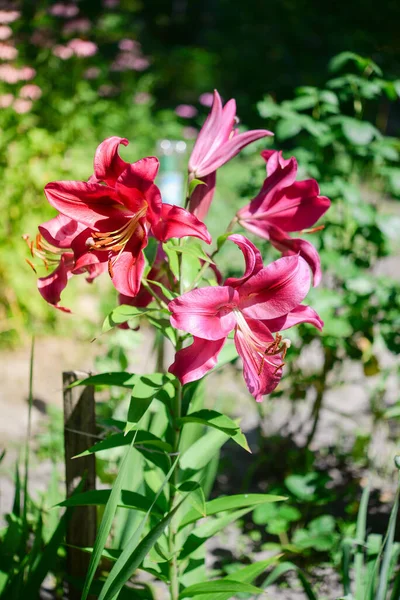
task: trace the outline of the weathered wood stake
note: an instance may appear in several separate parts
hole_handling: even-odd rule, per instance
[[[95,490],[96,473],[95,468],[95,458],[93,454],[74,460],[71,459],[94,444],[96,432],[94,386],[67,388],[72,383],[89,375],[86,373],[77,371],[63,372],[64,433],[66,484],[67,497],[69,497],[82,479],[84,478],[82,491]],[[96,536],[96,506],[83,506],[74,508],[72,515],[68,523],[66,536],[67,546],[67,572],[73,578],[85,578],[90,558],[89,554],[70,547],[70,545],[82,547],[93,547]],[[82,593],[70,583],[68,600],[80,600]]]

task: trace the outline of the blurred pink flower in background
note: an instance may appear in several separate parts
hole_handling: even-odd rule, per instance
[[[9,38],[12,34],[12,30],[9,26],[5,25],[0,25],[0,40],[5,40]]]
[[[140,52],[140,47],[141,47],[140,43],[136,41],[131,39],[127,38],[123,39],[119,42],[118,46],[121,51],[126,51],[130,52],[134,50]]]
[[[185,104],[179,104],[175,109],[175,113],[179,116],[183,118],[187,118],[189,119],[197,115],[197,110],[193,105]]]
[[[85,40],[79,38],[75,38],[69,41],[67,45],[73,52],[76,56],[81,57],[89,57],[93,56],[97,53],[98,49],[97,45],[93,42]]]
[[[147,58],[143,57],[138,57],[133,54],[127,52],[123,52],[118,54],[114,62],[112,63],[111,68],[112,71],[124,71],[129,70],[142,71],[148,68],[150,62]]]
[[[28,81],[34,78],[36,74],[36,70],[31,67],[25,66],[18,70],[19,76],[19,80],[22,81]]]
[[[199,100],[200,104],[207,107],[211,107],[213,103],[213,99],[214,97],[212,93],[204,93],[200,95]]]
[[[19,92],[19,96],[24,99],[37,100],[42,96],[42,91],[40,87],[38,85],[34,84],[27,84],[22,87]]]
[[[100,75],[101,71],[98,67],[89,67],[84,73],[84,78],[90,80],[95,79]]]
[[[30,111],[32,107],[32,100],[18,99],[14,101],[13,107],[14,111],[19,114],[24,114]]]
[[[187,126],[183,128],[183,137],[186,139],[194,139],[196,138],[198,134],[198,130],[196,128],[188,126]]]
[[[0,24],[6,24],[11,23],[15,21],[19,18],[21,13],[19,11],[13,10],[0,10]]]
[[[0,108],[5,108],[9,107],[12,103],[14,99],[14,98],[13,94],[7,93],[9,94],[4,94],[0,95]]]
[[[0,80],[5,82],[9,84],[13,84],[18,82],[19,80],[18,70],[14,67],[11,66],[7,64],[4,64],[0,65]]]
[[[53,47],[52,51],[53,55],[63,60],[66,60],[70,58],[73,54],[73,50],[70,48],[66,46],[61,45],[57,45]]]
[[[115,8],[120,5],[120,0],[103,0],[103,3],[104,7],[109,8]]]
[[[15,59],[18,55],[18,51],[15,47],[8,44],[2,43],[0,43],[0,60],[11,60]]]
[[[36,71],[32,68],[26,66],[19,69],[15,67],[8,64],[2,64],[0,67],[0,80],[5,82],[9,84],[14,84],[20,81],[27,81],[31,79],[36,75]]]
[[[91,30],[92,24],[90,20],[82,17],[68,21],[63,27],[62,31],[64,35],[69,35],[75,33],[85,33]]]
[[[136,94],[135,94],[133,98],[133,101],[137,104],[146,104],[150,102],[152,97],[151,96],[151,95],[146,92],[140,92]]]
[[[139,58],[135,58],[133,65],[133,69],[137,71],[143,71],[147,69],[150,65],[150,61],[148,58],[144,57],[137,57]]]
[[[77,6],[73,4],[63,3],[57,3],[50,7],[49,12],[52,15],[57,17],[68,18],[74,17],[78,14],[79,10]]]

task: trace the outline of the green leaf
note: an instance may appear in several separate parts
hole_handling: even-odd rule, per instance
[[[228,435],[238,444],[249,452],[251,452],[246,439],[239,426],[230,418],[216,411],[204,409],[199,411],[191,413],[185,417],[179,418],[179,423],[183,424],[188,423],[196,423],[203,424],[207,426],[215,428]]]
[[[236,582],[250,583],[256,579],[260,575],[272,564],[276,562],[282,555],[277,555],[268,559],[254,563],[238,570],[225,577],[222,581],[227,581],[232,580]],[[228,592],[223,592],[217,594],[203,595],[201,600],[229,600],[232,596],[232,594]]]
[[[110,532],[115,513],[117,508],[121,493],[122,485],[125,476],[125,472],[129,466],[129,461],[132,451],[132,447],[136,438],[132,435],[131,443],[120,465],[117,476],[115,481],[108,501],[106,505],[101,523],[98,531],[90,561],[84,585],[82,596],[82,600],[87,600],[92,582],[98,566]]]
[[[156,311],[160,311],[160,308],[156,307],[150,308],[148,307],[144,308],[136,307],[128,305],[120,305],[114,309],[106,318],[103,324],[102,328],[102,332],[104,333],[111,330],[116,326],[126,322],[132,319],[141,317],[148,314]]]
[[[79,380],[73,383],[69,386],[70,388],[83,385],[98,385],[122,387],[133,388],[139,377],[138,375],[130,373],[124,372],[109,372],[90,376],[82,380]]]
[[[174,394],[174,387],[172,383],[173,375],[156,373],[152,375],[139,376],[137,381],[134,386],[128,411],[127,421],[125,429],[125,434],[133,429],[146,412],[155,398],[160,399],[167,399]]]
[[[165,297],[169,300],[173,300],[176,296],[176,294],[172,293],[169,289],[160,282],[148,279],[147,278],[147,282],[152,285],[158,287],[162,292]],[[167,310],[164,310],[163,313],[168,314],[169,314]]]
[[[184,255],[188,255],[203,261],[214,265],[214,261],[205,253],[200,244],[196,242],[188,242],[181,246],[176,245],[170,247],[170,251],[175,253]]]
[[[360,121],[356,119],[348,118],[343,120],[342,127],[343,133],[348,140],[352,143],[356,145],[364,145],[369,143],[377,136],[377,131],[375,127],[370,123],[366,121]]]
[[[245,507],[250,507],[254,508],[255,506],[267,503],[280,502],[286,500],[286,497],[266,494],[238,494],[240,495],[235,495],[219,497],[206,503],[206,514],[209,516],[222,512]],[[190,511],[185,516],[179,526],[179,530],[189,524],[194,522],[200,518],[199,514],[195,511]]]
[[[205,498],[204,494],[203,489],[199,483],[194,481],[186,481],[179,486],[178,491],[182,493],[183,492],[189,493],[188,499],[194,509],[204,517],[206,516],[206,507]]]
[[[93,490],[74,495],[58,504],[57,506],[67,507],[96,505],[97,506],[106,505],[111,495],[111,489],[105,489],[103,490]],[[141,494],[128,490],[121,489],[120,497],[118,501],[118,507],[138,510],[142,512],[147,512],[152,504],[149,498]],[[163,513],[157,507],[153,508],[153,512],[159,515]]]
[[[234,512],[228,513],[216,518],[207,520],[204,524],[197,526],[194,532],[191,533],[183,545],[181,552],[179,556],[180,560],[187,558],[209,539],[225,528],[229,524],[237,520],[252,510],[252,507],[247,507]]]
[[[58,557],[58,549],[64,541],[67,520],[70,518],[70,512],[66,511],[59,522],[47,545],[41,553],[39,559],[34,566],[24,587],[21,597],[26,598],[36,598],[39,593],[40,587],[46,576],[54,567]]]
[[[276,134],[279,139],[283,141],[287,139],[291,138],[297,135],[301,131],[302,127],[302,123],[297,119],[295,113],[291,119],[286,119],[279,121],[276,127]]]
[[[205,185],[205,182],[199,179],[192,179],[189,184],[188,193],[188,194],[190,198],[192,194],[198,185]]]
[[[72,458],[76,459],[91,454],[120,447],[126,446],[131,444],[135,445],[150,446],[166,452],[172,452],[172,448],[171,445],[149,432],[140,430],[136,430],[128,433],[129,434],[116,433],[97,443],[83,452]]]
[[[213,593],[229,592],[231,594],[241,593],[254,594],[263,593],[263,590],[252,585],[231,579],[220,579],[222,580],[209,581],[201,583],[195,584],[187,588],[179,595],[179,599],[182,600],[185,598],[193,597],[199,595]]]
[[[189,448],[183,454],[180,461],[180,465],[183,470],[188,469],[196,471],[206,466],[207,464],[229,438],[227,434],[217,430],[212,430],[208,432],[198,440]]]
[[[178,462],[178,458],[176,458],[158,491],[150,509],[145,515],[111,570],[99,596],[99,600],[111,600],[117,595],[128,580],[160,537],[181,505],[184,499],[165,517],[139,542],[141,536],[143,532],[153,506],[169,480]]]

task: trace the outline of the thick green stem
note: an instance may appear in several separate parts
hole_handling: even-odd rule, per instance
[[[170,589],[170,594],[171,600],[178,600],[179,594],[179,567],[177,554],[178,550],[176,544],[176,529],[175,520],[173,519],[169,528],[169,550],[171,557],[169,567]],[[181,430],[177,420],[181,417],[182,395],[182,386],[178,381],[172,407],[171,408],[171,414],[173,426],[173,437],[172,444],[174,453],[179,452],[179,443]],[[170,511],[173,509],[175,500],[176,488],[179,482],[179,461],[173,474],[170,486]]]

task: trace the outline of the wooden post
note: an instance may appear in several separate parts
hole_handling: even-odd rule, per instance
[[[72,382],[88,377],[87,373],[77,371],[63,372],[64,436],[65,454],[66,488],[67,496],[69,498],[83,477],[85,480],[81,491],[95,490],[96,471],[94,454],[73,460],[72,458],[90,447],[95,441],[94,437],[96,434],[94,386],[67,388]],[[67,525],[67,573],[73,578],[85,578],[91,555],[69,546],[93,547],[96,536],[96,506],[84,506],[74,508],[72,515]],[[80,600],[81,592],[70,583],[68,600]]]

